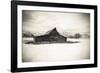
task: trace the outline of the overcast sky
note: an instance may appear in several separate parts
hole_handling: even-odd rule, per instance
[[[89,32],[90,28],[90,15],[86,13],[69,13],[65,12],[67,13],[63,12],[49,12],[37,11],[23,10],[22,14],[24,15],[22,15],[23,19],[22,17],[23,21],[23,31],[27,31],[32,33],[36,36],[43,35],[48,31],[51,30],[56,27],[58,32],[63,35],[64,35],[65,32],[75,33],[80,32]]]

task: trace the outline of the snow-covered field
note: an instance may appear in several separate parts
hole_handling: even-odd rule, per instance
[[[23,42],[23,50],[22,52],[23,62],[37,62],[41,61],[44,62],[42,61],[48,62],[55,61],[53,62],[58,61],[63,61],[74,60],[85,59],[89,59],[90,55],[90,50],[89,46],[90,48],[89,43],[90,45],[89,39],[67,39],[73,41],[73,40],[76,41],[76,40],[80,42],[81,43],[62,43],[48,44],[36,44],[38,45],[34,44],[24,44]]]

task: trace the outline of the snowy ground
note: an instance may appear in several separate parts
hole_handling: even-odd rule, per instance
[[[39,45],[33,44],[24,44],[23,42],[23,53],[22,51],[23,62],[31,62],[46,61],[44,62],[53,61],[63,61],[74,60],[85,59],[89,59],[90,53],[89,43],[89,39],[69,39],[67,40],[74,41],[78,41],[81,43],[63,43],[59,44],[61,43],[49,44],[37,44]]]

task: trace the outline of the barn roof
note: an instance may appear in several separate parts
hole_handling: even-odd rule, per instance
[[[46,32],[46,34],[40,36],[42,36],[51,34],[54,35],[56,34],[64,37],[66,37],[62,35],[56,30],[58,29],[54,28],[53,29]],[[38,36],[37,35],[37,37],[38,37]]]

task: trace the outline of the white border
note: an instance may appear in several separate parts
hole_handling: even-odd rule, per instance
[[[50,7],[44,7],[40,6],[42,7],[38,6],[27,6],[20,5],[18,6],[18,10],[17,14],[18,12],[17,16],[18,14],[18,20],[17,18],[18,22],[17,20],[18,24],[17,33],[18,31],[17,40],[18,38],[17,47],[18,45],[17,54],[17,61],[18,59],[17,63],[18,61],[17,65],[18,63],[18,68],[33,67],[48,66],[63,65],[68,65],[83,64],[87,64],[94,63],[94,10],[92,9],[82,9],[68,8],[64,8]],[[41,11],[39,10],[44,11],[58,11],[63,12],[61,11],[66,12],[73,12],[86,13],[90,13],[90,37],[91,35],[90,42],[90,59],[88,60],[81,60],[75,61],[61,62],[37,62],[33,63],[33,62],[26,63],[22,63],[22,10],[37,10]]]

